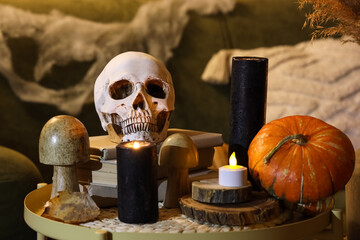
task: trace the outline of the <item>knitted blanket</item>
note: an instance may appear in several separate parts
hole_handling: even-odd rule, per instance
[[[265,57],[269,59],[267,108],[266,122],[286,116],[295,115],[310,115],[318,118],[338,128],[347,134],[356,149],[360,147],[360,46],[353,43],[343,43],[339,40],[328,39],[303,42],[293,46],[279,46],[246,50],[236,49],[219,51],[209,61],[202,75],[202,80],[214,84],[228,84],[231,71],[231,56],[250,56]]]

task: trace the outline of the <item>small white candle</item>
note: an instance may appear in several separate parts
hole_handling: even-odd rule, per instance
[[[228,187],[239,187],[244,186],[248,184],[247,173],[247,168],[239,165],[237,165],[237,161],[235,156],[235,152],[230,156],[229,163],[231,165],[226,165],[219,168],[219,185],[225,186]]]

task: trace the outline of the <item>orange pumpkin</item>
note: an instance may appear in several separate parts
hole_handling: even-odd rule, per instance
[[[296,210],[308,216],[315,216],[320,213],[327,211],[334,208],[335,204],[335,201],[333,197],[329,197],[323,200],[319,200],[318,202],[305,204],[298,203],[297,205],[297,209]]]
[[[301,213],[304,215],[309,216],[315,216],[319,214],[334,208],[335,204],[335,200],[333,196],[332,196],[322,200],[320,200],[314,203],[302,204],[304,203],[292,203],[285,201],[281,201],[281,205],[287,209]]]
[[[280,199],[295,203],[312,203],[330,196],[345,186],[352,174],[355,162],[355,152],[352,144],[348,137],[338,129],[316,118],[308,116],[291,116],[275,120],[263,126],[251,142],[248,152],[249,162],[249,170],[254,180],[259,182],[262,187],[271,195]]]

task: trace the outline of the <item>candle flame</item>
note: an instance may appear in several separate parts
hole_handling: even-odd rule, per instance
[[[140,146],[139,142],[136,142],[135,140],[134,145],[134,149],[136,149],[140,148]]]
[[[233,152],[230,157],[229,160],[230,167],[231,166],[236,166],[237,164],[237,160],[235,154],[235,152]]]

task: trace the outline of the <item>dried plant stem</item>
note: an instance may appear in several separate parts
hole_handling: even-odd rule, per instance
[[[315,29],[312,34],[312,38],[321,38],[333,36],[339,34],[343,36],[351,36],[353,39],[347,41],[352,41],[356,42],[360,44],[360,0],[299,0],[299,7],[303,9],[306,5],[311,4],[312,6],[312,12],[306,14],[306,20],[304,26],[309,26]],[[329,24],[332,25],[328,27],[324,27],[325,24]]]

